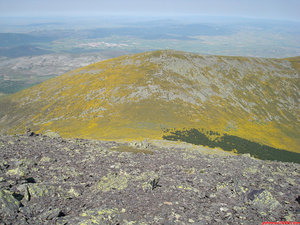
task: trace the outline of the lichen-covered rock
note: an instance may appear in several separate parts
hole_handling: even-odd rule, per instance
[[[101,178],[97,185],[98,189],[104,192],[110,191],[113,190],[122,190],[128,187],[128,175],[123,173],[124,174],[120,174],[114,173],[116,174],[108,174],[108,175]]]
[[[7,173],[7,175],[12,176],[16,176],[23,177],[25,174],[25,172],[23,168],[17,167],[18,168],[8,170]]]
[[[64,214],[60,209],[56,208],[55,209],[51,209],[44,212],[40,215],[40,218],[43,219],[47,220],[51,220],[57,217],[63,216]]]
[[[20,193],[24,196],[24,200],[28,201],[32,201],[34,200],[36,202],[40,201],[44,201],[44,199],[50,199],[61,195],[61,193],[65,193],[61,190],[61,187],[57,186],[49,185],[45,185],[37,183],[26,183],[28,184],[23,184],[18,186],[17,188]],[[28,204],[23,201],[21,201],[25,204]],[[65,196],[68,196],[66,192]]]
[[[255,190],[251,191],[248,195],[248,197],[251,202],[251,204],[259,209],[264,210],[271,211],[281,206],[280,205],[280,204],[273,196],[269,191],[262,189],[258,190]]]
[[[1,190],[0,188],[0,207],[1,205],[0,211],[0,215],[2,215],[10,217],[14,215],[18,212],[20,206],[20,202],[13,196],[13,193],[7,190]]]
[[[46,185],[36,184],[29,184],[27,185],[28,195],[30,195],[30,198],[37,198],[42,197],[47,195],[50,196],[55,192],[57,191],[59,187],[57,189],[54,187],[47,187]]]

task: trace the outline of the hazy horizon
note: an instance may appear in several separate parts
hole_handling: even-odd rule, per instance
[[[82,1],[78,0],[59,0],[45,1],[29,0],[25,1],[21,0],[0,0],[0,13],[2,17],[45,17],[62,16],[75,17],[88,17],[114,15],[125,16],[143,16],[147,17],[156,16],[174,16],[187,15],[233,17],[240,17],[261,19],[280,20],[296,21],[300,22],[300,16],[299,11],[300,5],[300,1],[294,0],[255,0],[251,1],[241,0],[213,0],[209,1],[189,0],[160,0],[144,1],[130,0],[126,1],[118,0],[105,1],[93,0]]]

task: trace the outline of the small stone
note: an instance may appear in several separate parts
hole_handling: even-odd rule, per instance
[[[195,221],[193,219],[189,219],[188,222],[190,223],[194,223]]]
[[[171,202],[164,202],[165,205],[173,205],[173,203]]]
[[[176,214],[173,216],[178,220],[181,216],[182,215]]]
[[[48,132],[44,133],[44,137],[45,136],[52,138],[60,138],[61,137],[58,133],[51,131],[46,131]]]
[[[121,213],[125,213],[126,211],[126,209],[124,208],[122,208]]]
[[[228,210],[228,208],[224,207],[220,207],[220,211],[223,212],[229,211]]]
[[[209,198],[213,198],[217,196],[213,193],[209,195]]]
[[[235,212],[238,212],[242,209],[240,207],[236,206],[234,206],[233,209]]]
[[[228,212],[227,212],[225,216],[227,218],[231,218],[232,217],[232,213]]]
[[[247,154],[242,154],[242,158],[243,157],[249,158],[247,157],[251,158],[251,157],[250,153],[245,153]]]

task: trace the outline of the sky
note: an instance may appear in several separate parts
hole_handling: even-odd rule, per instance
[[[70,16],[99,16],[109,14],[123,14],[153,15],[151,16],[160,15],[192,14],[214,16],[226,16],[258,18],[284,20],[293,20],[300,21],[300,0],[0,0],[0,16],[61,16],[65,15]]]

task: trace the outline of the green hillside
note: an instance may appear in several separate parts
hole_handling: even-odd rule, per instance
[[[100,62],[68,73],[12,95],[0,98],[0,133],[23,133],[27,127],[37,132],[55,131],[64,137],[73,137],[93,139],[142,139],[147,138],[160,139],[166,135],[166,130],[199,129],[209,130],[223,134],[235,136],[272,147],[300,153],[299,98],[300,83],[299,78],[300,68],[299,57],[287,59],[273,59],[244,57],[206,56],[168,50],[170,51],[157,51],[124,56]]]

